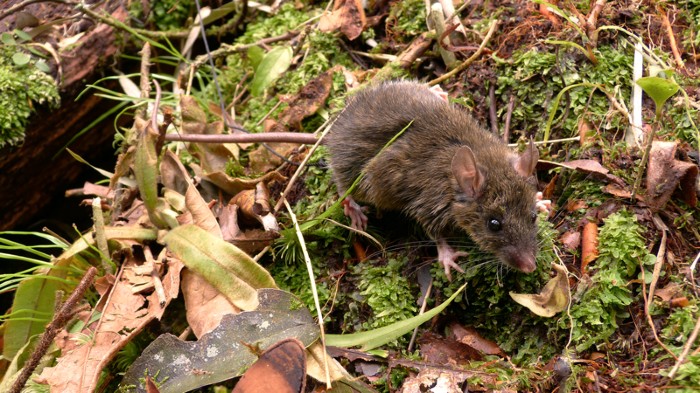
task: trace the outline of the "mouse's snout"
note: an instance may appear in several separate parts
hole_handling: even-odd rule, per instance
[[[536,261],[534,252],[523,251],[513,248],[506,251],[504,257],[506,263],[511,266],[522,272],[527,273],[532,273],[536,268]]]

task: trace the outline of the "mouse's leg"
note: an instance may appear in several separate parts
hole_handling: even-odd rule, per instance
[[[456,263],[456,259],[463,256],[467,256],[469,253],[461,251],[456,251],[450,246],[447,243],[444,239],[438,239],[437,242],[438,256],[438,260],[443,266],[447,277],[450,282],[451,280],[451,274],[450,269],[453,268],[459,272],[464,274],[464,270]]]
[[[343,201],[342,203],[344,210],[345,215],[350,218],[351,222],[351,227],[355,229],[364,231],[367,227],[368,221],[367,217],[362,210],[362,207],[354,201],[352,197],[348,195]]]

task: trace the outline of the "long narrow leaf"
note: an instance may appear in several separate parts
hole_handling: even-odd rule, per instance
[[[461,287],[449,298],[443,303],[427,312],[402,321],[397,322],[387,326],[369,331],[344,335],[325,335],[326,344],[330,346],[346,347],[361,346],[361,349],[365,351],[373,349],[390,342],[414,329],[432,318],[446,308],[465,288],[466,284]]]

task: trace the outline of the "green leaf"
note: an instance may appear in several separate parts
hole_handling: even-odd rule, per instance
[[[12,306],[12,317],[7,320],[4,326],[4,338],[3,358],[12,360],[30,338],[43,332],[53,315],[56,292],[61,284],[57,281],[50,278],[37,276],[22,281],[19,285],[15,294]],[[64,271],[55,273],[65,275]]]
[[[655,101],[657,112],[659,112],[661,108],[668,99],[679,91],[680,87],[674,80],[654,76],[652,77],[645,77],[638,79],[636,83],[643,89],[645,93]]]
[[[158,209],[158,191],[157,187],[158,167],[158,159],[155,148],[155,139],[147,130],[143,130],[138,140],[135,155],[135,175],[141,198],[148,213],[149,218],[154,225],[160,228],[166,228],[167,224],[160,215]]]
[[[223,17],[236,10],[237,8],[241,7],[240,2],[236,1],[232,1],[225,4],[211,11],[209,15],[203,19],[203,23],[205,26]]]
[[[253,310],[258,306],[257,289],[262,288],[278,288],[270,274],[247,254],[235,246],[219,238],[192,224],[188,224],[172,229],[163,239],[169,249],[188,267],[204,278],[224,295],[234,305],[244,310]]]
[[[16,52],[12,57],[12,59],[15,65],[20,67],[24,66],[28,64],[31,58],[29,55],[23,52]]]
[[[43,60],[40,60],[36,62],[35,65],[39,70],[45,73],[49,73],[50,71],[50,69],[47,63]]]
[[[327,334],[325,337],[326,341],[326,345],[333,346],[344,347],[361,346],[361,350],[365,351],[373,349],[392,341],[411,331],[425,322],[429,320],[446,308],[465,288],[466,284],[461,287],[448,299],[438,306],[424,313],[402,321],[380,328],[369,331],[351,334],[341,335],[337,335]]]
[[[253,68],[256,69],[258,68],[261,62],[265,55],[264,51],[261,47],[257,46],[252,46],[247,50],[247,54],[249,61],[250,61]]]
[[[30,41],[32,40],[32,36],[22,30],[18,29],[15,29],[14,32],[21,41],[26,42]]]
[[[16,43],[15,39],[14,38],[10,33],[5,32],[0,35],[0,40],[3,44],[8,45],[15,45]]]
[[[288,69],[291,64],[293,53],[291,46],[279,46],[274,48],[264,56],[255,72],[254,78],[251,84],[251,93],[255,96],[259,96],[283,73]]]

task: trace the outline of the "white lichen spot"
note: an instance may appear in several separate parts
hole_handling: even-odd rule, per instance
[[[211,358],[216,356],[219,354],[219,350],[218,347],[214,346],[207,346],[206,351],[206,356]]]
[[[260,329],[266,329],[270,327],[270,322],[266,320],[264,321],[258,325]]]
[[[191,362],[190,361],[184,354],[180,354],[182,355],[178,355],[173,361],[173,364],[177,366],[185,366],[189,364]]]

